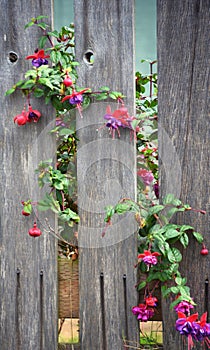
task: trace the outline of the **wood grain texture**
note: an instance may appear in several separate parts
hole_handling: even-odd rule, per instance
[[[100,101],[93,104],[87,110],[83,111],[83,118],[77,117],[77,129],[79,138],[77,163],[78,179],[78,202],[81,221],[79,232],[80,254],[80,344],[82,350],[91,349],[109,350],[123,349],[123,337],[136,342],[138,338],[137,323],[130,309],[137,303],[137,296],[135,288],[136,280],[136,272],[134,266],[136,259],[137,244],[136,239],[136,226],[132,216],[119,217],[108,230],[106,234],[102,239],[104,212],[105,205],[115,204],[123,197],[129,197],[135,199],[136,181],[135,146],[128,129],[123,131],[119,139],[116,133],[114,141],[109,134],[107,128],[99,128],[103,126],[107,103]],[[100,87],[105,85],[116,91],[122,91],[126,96],[126,104],[132,116],[134,106],[134,2],[129,0],[117,1],[100,0],[98,1],[88,0],[75,1],[75,21],[76,57],[80,64],[79,69],[80,85],[91,88],[95,91]],[[92,66],[85,61],[85,53],[93,51],[94,62]],[[112,110],[117,106],[111,102]]]
[[[182,1],[158,0],[158,68],[159,90],[158,104],[160,125],[159,134],[160,164],[160,183],[162,196],[168,192],[172,192],[181,197],[183,201],[188,203],[194,208],[201,208],[207,211],[206,215],[192,213],[177,216],[177,220],[180,225],[184,223],[194,226],[196,230],[204,234],[207,246],[209,242],[210,181],[209,176],[210,162],[209,158],[210,134],[208,109],[209,105],[209,1],[194,0],[190,1]],[[187,253],[183,252],[182,272],[187,278],[188,283],[191,288],[191,293],[197,305],[196,309],[200,315],[209,308],[209,300],[206,296],[209,292],[209,284],[205,283],[209,278],[210,265],[209,256],[200,256],[200,245],[191,239]],[[163,302],[164,336],[164,349],[186,349],[186,345],[174,327],[176,316],[173,312],[168,312],[168,303]],[[201,349],[203,346],[197,345],[194,349]]]
[[[21,112],[25,102],[21,94],[17,94],[5,97],[6,90],[23,77],[25,71],[31,67],[31,63],[25,60],[26,56],[33,53],[37,46],[37,40],[40,33],[37,29],[30,28],[24,31],[24,25],[33,17],[46,13],[51,19],[51,1],[47,0],[30,2],[23,0],[17,2],[0,0],[1,10],[1,28],[0,45],[1,49],[0,62],[2,68],[0,74],[0,95],[1,115],[0,140],[0,201],[1,205],[0,218],[0,344],[1,350],[52,350],[57,348],[57,253],[55,240],[45,233],[39,238],[34,239],[28,235],[28,229],[33,226],[34,216],[26,217],[21,216],[22,207],[20,201],[31,198],[35,201],[39,199],[41,194],[38,188],[38,182],[34,170],[40,161],[52,157],[55,147],[53,139],[47,134],[50,129],[49,123],[53,115],[52,108],[44,106],[44,101],[32,100],[32,107],[41,111],[42,116],[38,124],[29,123],[21,128],[14,124],[13,117]],[[45,214],[39,216],[38,225],[42,231]],[[9,52],[15,52],[18,58],[16,62],[11,62]],[[50,222],[54,225],[54,218],[50,217]]]

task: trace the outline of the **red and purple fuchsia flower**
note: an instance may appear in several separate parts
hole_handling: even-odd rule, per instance
[[[151,318],[154,316],[155,312],[154,308],[155,306],[156,308],[158,299],[156,298],[151,295],[145,298],[145,303],[139,304],[139,305],[132,308],[132,313],[137,316],[137,318],[139,321],[146,322]]]
[[[78,92],[74,90],[73,90],[72,94],[65,96],[61,101],[62,103],[68,100],[71,105],[76,105],[76,107],[78,110],[81,117],[82,117],[82,110],[83,94],[89,90],[91,89],[87,88]]]
[[[134,117],[130,116],[126,107],[122,104],[122,106],[114,111],[112,114],[110,105],[109,107],[108,105],[106,109],[106,114],[104,115],[104,119],[108,121],[106,123],[105,125],[110,129],[113,139],[115,135],[115,133],[116,129],[118,133],[119,138],[120,137],[120,133],[119,129],[120,127],[125,128],[127,128],[131,130],[134,130],[132,124],[133,119],[134,121]]]
[[[209,338],[210,334],[210,324],[206,322],[207,320],[207,312],[205,312],[201,317],[199,321],[198,318],[198,313],[193,314],[189,316],[188,317],[191,308],[194,308],[191,304],[186,301],[182,301],[182,302],[178,304],[175,308],[175,310],[178,314],[178,318],[176,322],[176,329],[181,335],[185,335],[188,339],[188,350],[190,350],[194,345],[193,340],[201,342],[206,343],[207,347],[210,348],[210,342]],[[183,310],[185,312],[183,312],[179,310]]]
[[[151,251],[147,250],[145,250],[144,253],[142,253],[138,255],[138,259],[141,259],[146,265],[150,267],[151,265],[155,265],[159,262],[158,261],[157,257],[161,255],[161,254],[157,252],[153,252],[153,254]]]
[[[28,122],[37,122],[41,116],[41,114],[38,110],[32,109],[32,107],[30,104],[28,107],[28,111],[25,110],[25,109],[19,114],[14,117],[14,123],[15,123],[20,126],[24,125]]]
[[[29,60],[27,59],[32,59],[32,65],[37,68],[38,68],[43,65],[47,65],[48,63],[49,62],[45,59],[50,57],[50,55],[45,55],[44,50],[36,50],[34,54],[32,55],[27,56],[26,59]]]

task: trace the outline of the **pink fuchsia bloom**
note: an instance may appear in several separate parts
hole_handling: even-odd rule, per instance
[[[132,308],[132,313],[137,316],[137,318],[139,321],[146,322],[155,315],[153,314],[155,313],[153,308],[147,308],[147,305],[143,304],[139,304],[139,305]]]
[[[177,312],[181,312],[187,315],[190,313],[190,309],[192,309],[195,307],[192,304],[187,301],[184,300],[182,301],[177,305],[174,308],[175,311]]]
[[[150,183],[154,180],[154,176],[153,176],[152,172],[145,169],[141,169],[143,168],[139,169],[137,172],[137,175],[140,176],[145,185],[150,185]]]
[[[157,256],[160,256],[161,254],[157,252],[150,253],[152,252],[145,250],[144,253],[138,255],[138,259],[142,259],[143,262],[147,265],[156,265],[158,261],[157,258]]]
[[[48,64],[48,61],[45,59],[50,57],[50,55],[45,55],[43,48],[42,50],[40,50],[36,52],[32,55],[27,56],[25,59],[32,59],[32,65],[36,67],[37,68],[41,66],[41,65],[45,65]]]

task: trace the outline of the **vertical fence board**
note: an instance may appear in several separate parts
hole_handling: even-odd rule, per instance
[[[118,219],[102,238],[104,211],[105,205],[114,204],[123,197],[130,197],[135,200],[135,189],[136,185],[135,174],[135,150],[134,141],[128,130],[121,132],[120,138],[116,135],[114,140],[109,136],[107,128],[102,128],[107,104],[102,101],[96,101],[87,110],[83,111],[83,118],[77,117],[77,130],[79,139],[77,163],[78,179],[78,202],[81,219],[79,231],[80,257],[80,333],[81,349],[123,349],[122,336],[132,341],[138,341],[137,323],[131,312],[131,307],[137,303],[137,297],[135,288],[136,280],[134,265],[136,257],[136,227],[132,216],[123,217]],[[78,69],[80,80],[80,85],[91,88],[96,91],[102,86],[107,86],[116,91],[122,91],[126,96],[126,104],[132,116],[134,108],[134,32],[134,2],[129,0],[117,1],[100,0],[98,1],[88,0],[75,1],[75,21],[76,57],[80,64]],[[94,63],[88,62],[92,51]]]
[[[1,0],[1,34],[0,39],[1,51],[0,60],[1,64],[0,93],[1,116],[0,141],[1,148],[0,159],[0,200],[1,204],[0,221],[0,274],[1,278],[0,289],[0,350],[32,350],[36,349],[45,350],[52,350],[57,348],[57,298],[56,289],[57,285],[56,260],[57,253],[55,239],[45,233],[39,238],[34,239],[28,235],[28,229],[33,226],[34,216],[26,217],[21,216],[21,201],[31,198],[36,201],[40,195],[37,178],[34,173],[39,161],[52,157],[54,148],[54,140],[48,135],[50,118],[53,114],[51,107],[45,107],[43,102],[32,100],[32,107],[41,111],[42,116],[38,124],[31,123],[21,127],[14,124],[13,117],[22,112],[25,100],[19,93],[8,97],[4,96],[6,90],[12,87],[14,83],[23,78],[24,72],[31,67],[31,63],[25,60],[26,56],[33,53],[37,46],[37,39],[40,33],[37,29],[30,28],[25,31],[24,26],[31,18],[46,13],[51,21],[52,11],[50,0],[28,2],[24,0],[15,2],[10,0],[6,1]],[[40,215],[38,224],[41,230],[45,215]],[[17,53],[17,60],[13,61],[10,53]],[[50,222],[54,224],[52,215]]]
[[[158,0],[158,66],[159,88],[159,119],[160,123],[159,136],[160,162],[160,183],[162,195],[172,192],[181,197],[184,202],[188,202],[193,208],[201,208],[207,211],[206,215],[191,213],[177,216],[178,224],[185,223],[191,225],[204,234],[206,243],[209,244],[209,200],[210,196],[209,189],[209,171],[210,167],[209,156],[210,139],[208,105],[209,83],[209,32],[208,28],[209,16],[209,1],[182,1]],[[209,256],[201,256],[199,244],[192,240],[186,254],[183,251],[182,274],[186,276],[193,297],[197,304],[196,308],[200,315],[209,308],[209,289],[208,285],[210,267]],[[164,303],[163,309],[164,337],[164,349],[186,349],[186,344],[174,327],[176,318],[175,312],[168,312],[168,303]],[[203,346],[197,345],[194,349],[201,349]]]

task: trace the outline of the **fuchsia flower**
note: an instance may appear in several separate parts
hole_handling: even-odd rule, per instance
[[[148,321],[148,319],[153,317],[155,312],[153,308],[148,308],[147,305],[143,304],[139,304],[139,305],[132,308],[132,313],[137,316],[137,318],[139,321],[146,322]]]
[[[41,114],[38,110],[32,109],[31,105],[29,105],[28,110],[28,111],[23,110],[21,114],[16,115],[14,118],[14,123],[17,123],[19,126],[24,125],[28,122],[37,122],[41,116]]]
[[[198,313],[193,314],[188,317],[183,313],[182,312],[178,312],[178,319],[176,322],[176,330],[180,332],[181,335],[184,335],[188,337],[189,343],[189,347],[190,349],[193,345],[193,339],[196,341],[204,341],[208,344],[210,344],[208,337],[210,336],[210,324],[206,323],[207,317],[207,312],[205,312],[201,317],[199,321],[198,318]]]
[[[145,185],[150,185],[150,183],[154,180],[154,176],[153,176],[152,172],[145,169],[141,169],[143,168],[139,169],[137,172],[137,175],[140,176]]]
[[[157,256],[160,256],[161,254],[157,252],[150,253],[152,252],[145,250],[144,253],[138,255],[138,259],[142,259],[143,262],[147,265],[156,265],[158,261],[157,258]]]
[[[156,307],[157,305],[157,301],[159,300],[155,297],[150,296],[146,298],[145,297],[145,302],[147,306],[152,306]]]
[[[37,110],[32,109],[32,108],[29,104],[29,109],[27,113],[28,121],[29,122],[37,122],[41,116],[41,113]]]
[[[71,95],[68,95],[64,97],[61,101],[62,102],[69,100],[69,103],[73,105],[76,105],[76,107],[78,110],[81,117],[82,117],[82,107],[83,97],[83,93],[90,89],[88,88],[82,90],[78,92],[77,93],[74,89]]]
[[[88,88],[82,90],[78,92],[77,93],[74,89],[71,95],[68,95],[64,97],[61,101],[62,102],[67,101],[65,100],[69,100],[69,103],[73,105],[76,104],[81,104],[83,100],[83,96],[82,96],[84,92],[85,92],[90,89]]]
[[[123,104],[121,107],[116,110],[112,113],[111,111],[111,107],[109,106],[107,106],[106,110],[106,114],[104,115],[104,119],[108,120],[107,121],[105,125],[113,132],[113,137],[116,129],[120,137],[119,127],[126,128],[133,130],[132,122],[134,119],[134,117],[130,116],[127,109]]]
[[[24,125],[26,124],[28,120],[27,113],[24,109],[22,112],[22,113],[19,114],[14,117],[14,123],[17,123],[19,126]]]
[[[45,65],[48,64],[48,61],[45,59],[50,57],[50,55],[45,55],[43,48],[42,50],[37,51],[32,55],[27,56],[25,59],[32,59],[32,65],[36,67],[37,68],[41,66],[41,65]]]
[[[187,301],[184,300],[182,301],[177,305],[174,308],[174,309],[177,313],[180,312],[181,312],[187,315],[190,313],[190,309],[192,309],[195,307],[192,304]]]

